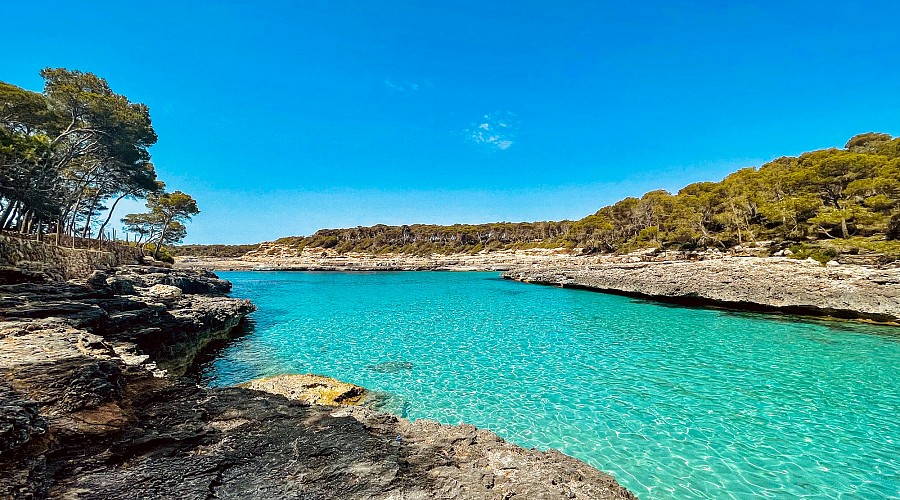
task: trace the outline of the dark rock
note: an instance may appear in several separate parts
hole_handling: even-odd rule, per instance
[[[112,293],[119,295],[132,295],[136,293],[135,287],[132,281],[118,277],[110,277],[105,280],[105,284],[109,287]]]
[[[489,432],[470,426],[444,426],[428,421],[411,422],[361,408],[340,410],[290,401],[278,396],[259,397],[259,393],[240,389],[204,390],[181,383],[155,392],[137,403],[137,423],[111,446],[98,446],[67,457],[52,493],[60,497],[77,491],[82,499],[146,498],[350,498],[453,498],[468,499],[508,497],[531,498],[635,498],[609,476],[563,454],[517,448]]]
[[[397,373],[403,371],[408,371],[413,369],[415,365],[413,363],[406,361],[388,361],[368,366],[367,368],[372,371],[379,373]]]
[[[184,294],[215,294],[219,295],[228,293],[231,289],[231,283],[225,280],[220,279],[213,273],[209,271],[186,271],[163,268],[142,266],[123,266],[116,273],[119,278],[131,280],[137,286],[147,288],[157,285],[166,285],[178,287]]]
[[[0,385],[0,455],[20,447],[28,442],[35,436],[42,435],[47,432],[47,421],[38,414],[38,403],[23,398],[10,388],[6,386]]]
[[[95,408],[106,402],[120,397],[125,385],[121,368],[113,362],[102,360],[80,366],[74,373],[64,379],[54,381],[52,385],[63,384],[63,397],[59,404],[60,409],[71,412],[87,408]]]
[[[0,285],[5,285],[23,283],[45,283],[51,280],[44,272],[5,266],[0,266]]]

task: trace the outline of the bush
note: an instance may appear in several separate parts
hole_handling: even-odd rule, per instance
[[[793,245],[790,249],[793,254],[789,257],[796,259],[804,259],[811,258],[823,264],[835,259],[839,252],[834,247],[826,247],[824,248],[815,246],[803,245]]]
[[[888,225],[886,237],[887,240],[900,240],[900,214],[896,214],[892,216]]]
[[[174,258],[169,249],[164,246],[161,246],[158,254],[155,258],[160,261],[172,264],[175,262]],[[144,248],[145,255],[153,256],[155,249],[155,244],[151,243],[146,243],[143,248]]]

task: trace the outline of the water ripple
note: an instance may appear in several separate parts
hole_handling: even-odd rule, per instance
[[[250,298],[258,305],[254,330],[201,367],[205,381],[216,387],[283,372],[315,372],[384,392],[384,408],[411,418],[430,418],[446,423],[466,422],[490,429],[522,446],[558,449],[609,472],[643,499],[736,498],[887,498],[900,496],[900,337],[895,329],[859,324],[813,321],[787,317],[668,306],[618,296],[521,284],[497,279],[494,273],[391,273],[358,275],[335,273],[221,273],[234,283],[234,295]]]

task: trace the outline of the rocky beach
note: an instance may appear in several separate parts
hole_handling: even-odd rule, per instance
[[[186,271],[126,262],[135,255],[103,256],[103,265],[83,276],[85,252],[4,238],[0,306],[0,497],[7,498],[410,498],[635,498],[610,476],[560,452],[529,450],[507,443],[493,433],[467,425],[447,426],[424,420],[413,422],[355,405],[362,389],[317,377],[285,377],[255,382],[246,387],[207,389],[182,376],[200,351],[213,340],[226,338],[255,307],[249,301],[229,297],[230,284],[207,271]]]

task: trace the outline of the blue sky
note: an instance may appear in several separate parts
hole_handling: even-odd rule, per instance
[[[314,232],[317,228],[361,225],[577,219],[623,197],[658,188],[676,190],[689,182],[719,179],[734,169],[817,148],[843,145],[851,135],[869,130],[900,134],[899,2],[702,2],[391,1],[217,2],[68,2],[43,1],[40,9],[21,1],[4,5],[6,51],[0,61],[0,79],[34,90],[43,86],[37,71],[48,66],[90,71],[106,78],[114,90],[149,106],[159,141],[151,151],[162,180],[197,197],[202,212],[189,227],[188,243],[248,243]]]

